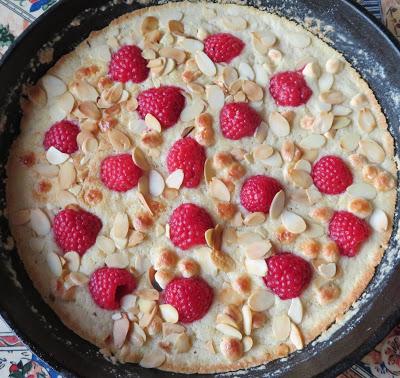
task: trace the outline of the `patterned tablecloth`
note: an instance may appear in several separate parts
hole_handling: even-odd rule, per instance
[[[0,318],[0,378],[63,378],[47,364],[32,353],[15,335],[5,322]],[[366,356],[349,370],[339,378],[368,378],[372,377],[389,378],[400,376],[400,324],[389,334],[383,342],[378,345]],[[59,0],[0,0],[0,58],[18,35],[33,21]],[[381,0],[382,4],[377,0],[359,0],[365,7],[378,18],[383,18],[383,23],[400,39],[400,0]]]

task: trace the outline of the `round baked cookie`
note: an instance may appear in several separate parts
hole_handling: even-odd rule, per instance
[[[395,201],[396,175],[393,142],[384,116],[370,88],[342,56],[323,41],[291,21],[247,6],[182,2],[141,9],[116,19],[106,28],[92,34],[69,54],[62,57],[34,87],[28,88],[20,134],[11,151],[8,167],[7,200],[11,229],[24,265],[39,293],[69,328],[121,362],[139,362],[142,366],[187,373],[221,372],[259,365],[302,348],[339,319],[364,290],[382,256],[391,233]]]

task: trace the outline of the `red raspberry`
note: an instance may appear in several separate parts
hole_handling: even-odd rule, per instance
[[[318,160],[313,166],[311,174],[314,184],[320,192],[332,195],[343,193],[353,182],[352,174],[350,170],[340,157],[327,155]]]
[[[257,112],[246,103],[242,102],[232,103],[225,104],[220,113],[220,127],[223,135],[227,138],[233,140],[238,140],[247,136],[252,136],[261,122],[261,118]]]
[[[162,127],[167,128],[171,127],[178,121],[185,104],[185,99],[181,92],[181,88],[170,86],[165,86],[157,88],[151,88],[140,93],[138,97],[138,111],[143,120],[147,114],[151,114],[158,119]]]
[[[271,177],[262,175],[257,175],[251,177],[246,180],[241,189],[240,198],[242,206],[247,210],[251,212],[260,212],[269,213],[270,206],[274,197],[282,188],[281,184],[278,181]]]
[[[336,211],[330,221],[328,229],[328,236],[338,244],[341,255],[352,257],[358,253],[362,243],[370,236],[370,228],[368,224],[365,220],[361,219],[349,212],[345,211]]]
[[[136,186],[142,174],[142,170],[134,163],[130,154],[121,154],[107,157],[101,162],[100,173],[101,180],[106,187],[117,192],[125,192]]]
[[[192,203],[185,203],[176,208],[173,212],[169,220],[170,232],[170,238],[174,245],[184,250],[186,250],[193,246],[205,244],[205,232],[209,229],[214,227],[212,219],[206,210]]]
[[[245,46],[244,42],[231,34],[227,33],[216,33],[218,34],[209,35],[204,41],[204,51],[213,62],[218,63],[228,63],[240,54]]]
[[[49,130],[47,130],[45,134],[43,144],[46,151],[51,147],[53,147],[62,152],[68,154],[72,154],[78,150],[78,146],[76,138],[80,131],[78,126],[72,122],[67,120],[63,120],[56,123],[51,126]]]
[[[179,317],[179,321],[183,323],[190,323],[200,319],[206,315],[212,303],[214,294],[213,295],[213,290],[206,281],[199,277],[194,277],[190,278],[176,278],[169,282],[163,293],[163,299],[164,303],[172,305],[178,311]]]
[[[288,71],[275,74],[271,79],[269,89],[271,95],[274,99],[277,105],[282,106],[291,106],[296,107],[304,104],[308,101],[312,94],[312,90],[308,86],[302,74],[297,71]]]
[[[130,272],[127,269],[103,267],[98,269],[91,275],[89,283],[89,290],[93,300],[100,307],[107,310],[115,310],[120,308],[120,301],[122,297],[133,292],[136,287],[136,281]]]
[[[311,266],[307,261],[300,257],[288,252],[281,252],[270,257],[266,260],[268,267],[267,275],[263,277],[266,286],[283,300],[299,297],[309,284],[311,279],[312,273]]]
[[[203,175],[204,165],[206,158],[204,147],[199,144],[192,137],[186,137],[175,142],[169,151],[167,157],[167,166],[170,173],[178,169],[183,169],[184,175],[183,186],[190,188],[194,188],[198,186]]]
[[[147,68],[147,60],[142,57],[142,50],[138,47],[134,45],[127,45],[122,47],[112,55],[110,64],[109,65],[109,74],[114,81],[123,82],[131,81],[134,83],[141,83],[147,79],[149,72],[149,68]]]
[[[97,216],[81,209],[77,210],[70,208],[62,210],[54,217],[53,228],[56,244],[64,251],[62,252],[74,251],[82,255],[92,246],[95,244],[97,236],[102,227],[102,222]]]

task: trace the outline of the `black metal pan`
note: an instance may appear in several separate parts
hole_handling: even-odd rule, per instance
[[[394,229],[389,248],[362,299],[357,302],[357,310],[324,341],[311,344],[301,351],[291,354],[288,358],[267,364],[263,369],[257,368],[249,369],[243,374],[248,377],[274,377],[278,376],[307,377],[313,376],[334,377],[368,352],[400,319],[400,260],[397,256],[399,244],[395,238],[399,213],[399,203],[397,203]],[[95,347],[80,338],[62,324],[34,289],[15,251],[2,247],[0,251],[0,313],[32,350],[57,369],[66,377],[178,377],[182,375],[143,369],[136,365],[113,366],[100,355]],[[22,84],[27,81],[34,82],[46,72],[50,65],[41,65],[32,70],[31,59],[37,59],[37,51],[58,37],[52,45],[55,61],[71,50],[93,30],[104,28],[114,17],[144,6],[135,2],[114,0],[111,4],[104,0],[63,0],[52,8],[29,27],[8,51],[1,62],[0,75],[0,125],[6,125],[0,140],[0,177],[5,178],[4,164],[7,160],[10,144],[18,133],[20,116],[19,99]],[[306,17],[312,17],[334,27],[334,31],[328,34],[333,47],[343,53],[369,83],[389,120],[390,130],[396,140],[396,150],[398,155],[400,112],[400,51],[398,43],[361,6],[350,0],[248,0],[248,5],[262,7],[290,18],[302,20]],[[9,233],[6,218],[1,218],[0,229],[3,241],[7,240]],[[4,180],[0,182],[0,198],[4,201]],[[157,4],[158,0],[152,0],[150,4]],[[81,22],[70,24],[78,18]]]

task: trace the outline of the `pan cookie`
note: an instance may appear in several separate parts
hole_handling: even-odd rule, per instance
[[[364,291],[383,255],[391,233],[396,195],[396,170],[393,141],[378,102],[366,83],[341,55],[317,37],[289,20],[247,6],[181,2],[141,9],[114,20],[105,30],[94,32],[70,53],[61,58],[34,86],[28,88],[22,103],[24,112],[20,133],[11,150],[8,166],[7,202],[10,225],[19,253],[34,286],[67,327],[99,347],[113,361],[139,364],[145,367],[185,373],[209,373],[235,370],[262,364],[303,348],[342,316]]]

